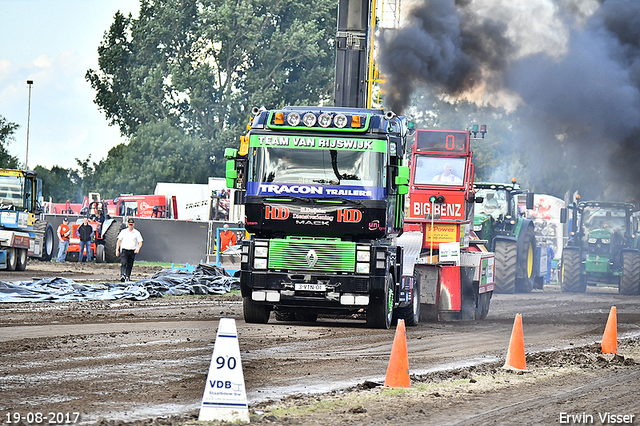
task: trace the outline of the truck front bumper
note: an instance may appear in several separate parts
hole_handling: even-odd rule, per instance
[[[316,311],[341,313],[355,311],[367,307],[373,294],[384,291],[385,281],[385,276],[365,276],[353,274],[334,274],[328,275],[246,271],[241,271],[241,288],[243,297],[251,297],[254,302],[274,305],[280,308],[305,309]]]

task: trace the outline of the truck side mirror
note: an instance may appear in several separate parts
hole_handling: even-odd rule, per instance
[[[398,193],[401,195],[404,195],[408,193],[409,175],[410,177],[409,167],[405,166],[398,166],[397,170],[398,172],[394,182],[398,189]]]
[[[567,223],[567,210],[566,208],[562,208],[560,211],[560,222],[563,223]]]
[[[227,188],[232,188],[232,189],[236,187],[237,177],[237,171],[235,167],[235,160],[228,160],[226,163],[226,171],[225,175]]]
[[[238,151],[237,149],[231,148],[226,148],[224,153],[224,157],[227,159],[233,159],[237,157]]]
[[[528,210],[532,210],[534,207],[534,193],[530,192],[526,194],[526,209]]]

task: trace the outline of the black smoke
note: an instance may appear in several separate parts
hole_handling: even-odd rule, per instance
[[[434,96],[464,99],[472,94],[476,101],[482,102],[498,93],[507,93],[518,99],[517,108],[509,113],[517,116],[521,126],[513,131],[513,140],[527,156],[532,184],[540,188],[551,185],[554,179],[564,179],[569,191],[577,189],[589,197],[640,201],[640,0],[607,0],[597,3],[586,0],[537,0],[538,3],[554,4],[554,19],[560,22],[565,39],[562,50],[538,49],[535,53],[523,54],[527,28],[507,25],[517,16],[487,16],[479,6],[505,7],[514,4],[507,0],[458,1],[450,0],[427,0],[412,11],[408,26],[399,30],[382,45],[380,60],[382,70],[387,78],[387,106],[397,111],[406,110],[416,89],[427,90]],[[520,37],[513,36],[520,30]]]
[[[412,25],[401,29],[387,40],[383,40],[380,62],[381,68],[389,82],[385,87],[387,104],[394,111],[402,113],[409,103],[416,86],[420,84],[427,84],[436,92],[457,96],[474,89],[477,85],[495,80],[495,75],[506,68],[506,61],[512,50],[511,42],[503,35],[506,29],[505,24],[486,19],[481,19],[465,9],[470,1],[432,0],[414,9],[411,14]],[[491,79],[482,78],[490,70]]]

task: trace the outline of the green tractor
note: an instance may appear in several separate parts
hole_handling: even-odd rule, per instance
[[[533,209],[534,194],[524,191],[514,180],[511,184],[479,182],[474,184],[476,200],[483,202],[475,204],[474,217],[474,231],[479,238],[488,242],[490,251],[495,252],[495,293],[529,293],[534,288],[542,289],[544,282],[544,275],[541,271],[541,252],[546,256],[546,251],[541,251],[536,242],[535,230],[533,221],[525,217],[525,211],[520,208],[518,201],[520,194],[526,194],[526,210]],[[542,266],[546,268],[546,260]]]
[[[587,285],[610,284],[617,286],[620,295],[638,295],[640,287],[640,252],[638,248],[636,207],[632,204],[620,202],[581,201],[568,206],[572,211],[569,241],[562,254],[561,290],[565,292],[580,293],[585,292]],[[566,222],[567,213],[564,209],[561,220]]]

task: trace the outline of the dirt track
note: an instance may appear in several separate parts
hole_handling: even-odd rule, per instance
[[[218,296],[175,297],[142,301],[99,301],[0,305],[0,417],[6,424],[7,414],[37,412],[79,412],[80,424],[131,422],[153,419],[159,424],[181,424],[197,416],[220,317],[236,318],[246,387],[253,423],[319,425],[348,424],[569,424],[563,415],[592,415],[594,424],[614,424],[600,421],[599,414],[634,415],[631,424],[639,424],[640,408],[637,398],[640,363],[640,296],[622,297],[609,288],[589,288],[586,295],[561,294],[557,286],[548,286],[545,291],[522,295],[495,295],[486,321],[462,323],[425,323],[406,329],[412,387],[410,391],[388,391],[374,385],[383,383],[395,331],[365,329],[364,320],[320,318],[316,324],[280,323],[273,319],[265,326],[244,324],[240,297]],[[109,281],[117,278],[119,265],[35,264],[29,264],[28,276],[65,276],[76,280]],[[528,373],[516,374],[502,370],[515,314],[523,314]],[[619,357],[600,355],[598,346],[611,306],[618,306]],[[139,278],[155,270],[133,267]],[[0,273],[0,280],[12,281],[26,278],[11,279]]]

